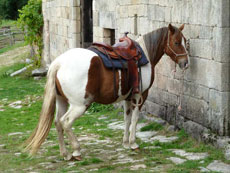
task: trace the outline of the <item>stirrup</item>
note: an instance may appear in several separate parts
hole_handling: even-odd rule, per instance
[[[141,106],[143,102],[143,97],[141,93],[140,95],[140,100],[137,101],[137,103],[134,103],[132,100],[131,98],[131,100],[132,106],[137,107]],[[140,105],[139,103],[140,101]]]

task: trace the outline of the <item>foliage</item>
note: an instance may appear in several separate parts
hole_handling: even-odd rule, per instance
[[[42,0],[29,0],[27,5],[22,8],[22,10],[19,10],[19,15],[18,24],[20,28],[24,31],[25,31],[25,41],[29,44],[30,44],[32,49],[34,50],[34,47],[38,49],[36,51],[35,49],[34,61],[35,65],[39,67],[41,64],[41,60],[43,44],[42,36],[43,26],[42,4]]]
[[[3,19],[10,19],[14,20],[18,18],[18,10],[22,8],[26,3],[27,5],[28,0],[0,0],[0,17]]]

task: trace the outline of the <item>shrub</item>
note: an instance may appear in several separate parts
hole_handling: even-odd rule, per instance
[[[39,67],[41,65],[41,61],[43,44],[42,36],[43,30],[43,24],[42,5],[42,0],[29,0],[27,5],[26,5],[20,10],[19,11],[18,25],[24,32],[25,30],[25,39],[26,43],[30,44],[30,45],[34,52],[34,47],[37,48],[35,55],[33,57],[35,65]]]

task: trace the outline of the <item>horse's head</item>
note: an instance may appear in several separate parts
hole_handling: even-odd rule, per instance
[[[188,68],[189,64],[189,56],[187,50],[186,43],[187,41],[183,34],[182,35],[182,31],[184,28],[184,24],[178,28],[175,27],[170,24],[169,23],[168,29],[167,44],[166,42],[165,48],[165,52],[174,62],[178,64],[180,68],[184,70]]]

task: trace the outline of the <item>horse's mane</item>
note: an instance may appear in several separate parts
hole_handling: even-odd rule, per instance
[[[159,60],[159,55],[160,57],[163,52],[162,47],[164,43],[166,36],[167,38],[168,29],[167,27],[163,27],[163,28],[158,29],[148,33],[144,35],[143,36],[147,50],[148,50],[150,58],[152,62],[156,62],[156,64]]]

